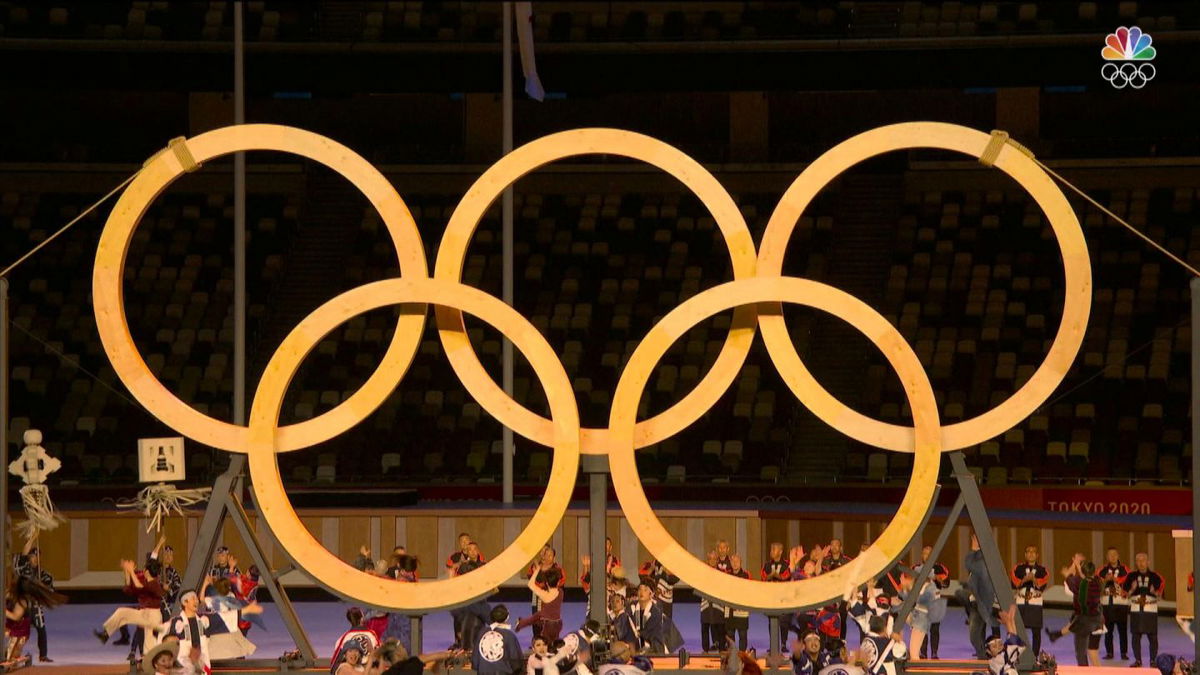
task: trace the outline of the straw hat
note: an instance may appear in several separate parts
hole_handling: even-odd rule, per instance
[[[155,675],[155,670],[153,664],[157,656],[163,653],[170,653],[174,659],[178,656],[179,646],[179,641],[171,640],[157,645],[144,654],[141,666],[141,672],[150,675]]]

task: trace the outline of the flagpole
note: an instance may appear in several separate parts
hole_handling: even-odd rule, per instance
[[[513,8],[511,2],[503,2],[502,55],[503,78],[502,101],[502,155],[506,155],[513,150],[513,123],[512,30]],[[511,184],[502,193],[502,299],[508,306],[513,306],[513,188]],[[512,429],[505,425],[503,429],[502,443],[503,461],[503,503],[510,504],[513,500],[513,460],[514,450]],[[503,389],[508,396],[513,396],[513,355],[511,342],[505,337],[502,344]]]

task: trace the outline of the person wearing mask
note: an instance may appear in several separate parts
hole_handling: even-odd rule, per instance
[[[747,610],[728,606],[726,614],[726,630],[729,636],[737,636],[738,649],[743,651],[747,649],[748,641],[749,614]],[[731,576],[744,579],[750,579],[749,572],[743,569],[741,556],[733,553],[730,557],[730,568],[728,572]]]
[[[497,605],[490,613],[491,623],[480,635],[471,656],[471,666],[474,671],[483,675],[515,675],[524,671],[525,661],[521,647],[516,635],[508,623],[509,613],[505,605]]]
[[[702,595],[700,599],[701,639],[702,651],[708,653],[719,651],[725,643],[725,607]],[[706,556],[706,563],[711,567],[717,568],[718,555],[716,550],[710,550]]]
[[[1134,661],[1131,667],[1141,667],[1141,639],[1143,635],[1148,638],[1149,662],[1154,663],[1158,655],[1158,601],[1165,589],[1165,579],[1150,568],[1148,554],[1139,552],[1135,557],[1135,567],[1124,580],[1123,589],[1129,600],[1131,638]]]
[[[1121,562],[1119,550],[1115,547],[1109,547],[1106,551],[1105,564],[1097,570],[1097,576],[1102,580],[1102,610],[1106,632],[1103,637],[1105,648],[1105,659],[1114,659],[1114,635],[1117,636],[1121,661],[1128,659],[1128,627],[1130,608],[1123,586],[1130,569]]]
[[[760,574],[760,580],[768,582],[785,582],[791,580],[791,572],[789,562],[784,555],[784,545],[780,542],[774,542],[770,544],[768,558],[763,564]],[[791,615],[783,615],[778,618],[779,623],[780,643],[781,649],[787,650]]]
[[[1035,654],[1041,653],[1041,632],[1044,625],[1043,618],[1043,594],[1049,579],[1048,571],[1040,564],[1037,546],[1030,545],[1025,548],[1025,561],[1014,566],[1010,573],[1010,579],[1016,600],[1016,604],[1025,628],[1031,632],[1031,643]]]
[[[1074,644],[1076,659],[1079,666],[1098,666],[1100,634],[1104,631],[1101,609],[1101,584],[1095,577],[1095,565],[1078,552],[1073,557],[1072,562],[1061,570],[1065,588],[1073,603],[1073,614],[1070,622],[1059,631],[1046,630],[1052,643],[1069,633],[1074,634]]]
[[[919,655],[921,659],[929,658],[937,660],[940,641],[940,625],[945,616],[947,608],[947,600],[943,593],[948,589],[950,580],[950,572],[947,566],[939,562],[930,562],[933,547],[927,544],[922,547],[920,562],[911,566],[915,573],[919,573],[925,565],[932,565],[928,578],[933,581],[938,595],[930,609],[930,620],[929,633],[920,648]]]

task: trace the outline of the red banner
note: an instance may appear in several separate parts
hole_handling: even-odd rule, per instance
[[[1042,507],[1045,511],[1133,515],[1190,515],[1191,509],[1191,490],[1171,488],[1153,488],[1141,489],[1119,488],[1042,488]]]

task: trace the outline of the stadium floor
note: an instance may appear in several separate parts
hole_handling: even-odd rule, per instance
[[[115,606],[96,604],[69,604],[50,612],[47,617],[50,654],[55,666],[124,664],[128,647],[100,644],[90,633],[108,616]],[[299,616],[318,654],[327,657],[339,635],[346,629],[345,610],[348,605],[331,602],[301,602],[295,604]],[[273,659],[294,647],[272,604],[267,603],[264,618],[269,629],[266,633],[256,628],[248,636],[258,647],[255,659]],[[964,659],[971,656],[962,610],[952,606],[941,627],[941,658]],[[1194,646],[1171,617],[1163,616],[1159,621],[1160,654],[1192,654]],[[428,616],[424,623],[424,646],[426,651],[442,649],[453,643],[450,616],[444,612]],[[681,604],[677,609],[675,619],[687,642],[686,647],[691,652],[699,651],[699,620],[697,604]],[[749,636],[750,644],[764,654],[768,646],[767,619],[761,615],[752,615]],[[1060,664],[1069,665],[1075,663],[1071,639],[1061,640],[1051,646],[1044,638],[1042,647],[1056,656]],[[580,625],[585,611],[584,603],[564,603],[564,621],[567,626]],[[1069,614],[1064,610],[1047,610],[1047,624],[1057,627],[1064,624]],[[508,603],[509,610],[519,617],[529,613],[529,606]],[[1124,662],[1112,661],[1101,664],[1107,666],[1124,666]],[[26,650],[36,652],[32,635]],[[522,632],[523,642],[530,633]],[[852,627],[851,636],[858,635]]]

